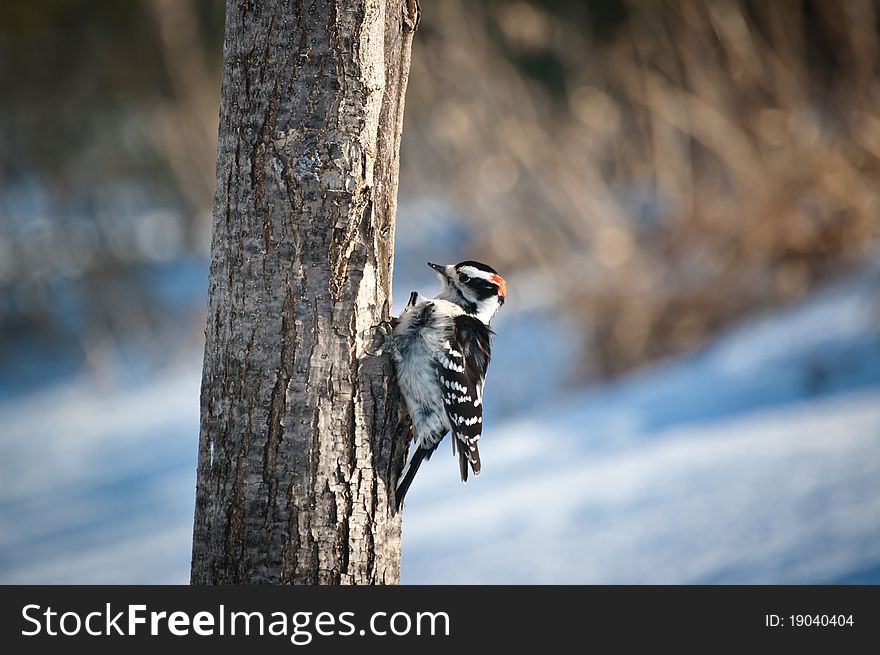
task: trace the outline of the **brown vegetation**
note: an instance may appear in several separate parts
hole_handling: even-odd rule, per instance
[[[415,45],[403,190],[445,196],[472,222],[478,250],[507,270],[542,268],[573,302],[571,319],[581,326],[591,360],[584,365],[587,376],[609,376],[660,356],[694,347],[723,326],[748,312],[797,298],[819,282],[869,254],[880,224],[878,38],[876,7],[872,2],[822,3],[674,2],[629,4],[602,38],[590,35],[589,15],[568,14],[555,3],[507,2],[486,5],[450,0],[426,13],[424,37]],[[535,75],[524,62],[542,66]]]

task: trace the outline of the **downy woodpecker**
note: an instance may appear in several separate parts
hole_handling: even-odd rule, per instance
[[[481,467],[478,443],[482,430],[483,388],[490,357],[490,321],[505,300],[506,282],[492,267],[474,261],[466,261],[453,265],[427,264],[439,274],[443,287],[434,299],[418,298],[408,306],[393,328],[387,341],[393,353],[397,381],[412,419],[413,441],[409,458],[399,476],[395,496],[399,508],[423,460],[428,459],[448,432],[453,433],[453,452],[458,451],[460,476],[463,482],[467,481],[469,469],[477,476]]]

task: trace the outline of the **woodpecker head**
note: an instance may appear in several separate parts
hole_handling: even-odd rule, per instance
[[[428,262],[428,266],[437,271],[443,283],[443,288],[437,298],[448,300],[461,306],[465,311],[487,324],[504,302],[506,293],[506,282],[492,267],[473,261],[465,261],[454,265],[440,265]]]

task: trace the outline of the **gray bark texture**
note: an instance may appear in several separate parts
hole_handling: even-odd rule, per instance
[[[193,584],[240,583],[369,584],[398,583],[400,518],[391,511],[392,482],[404,456],[405,442],[389,358],[360,358],[370,328],[389,316],[400,140],[413,30],[418,21],[416,0],[227,0],[207,330],[201,397],[201,421],[191,578]]]

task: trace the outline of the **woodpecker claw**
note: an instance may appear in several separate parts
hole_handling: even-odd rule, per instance
[[[371,329],[372,333],[369,344],[364,349],[365,354],[369,356],[379,356],[388,350],[393,350],[395,347],[393,336],[393,327],[391,323],[387,321],[383,321]]]

